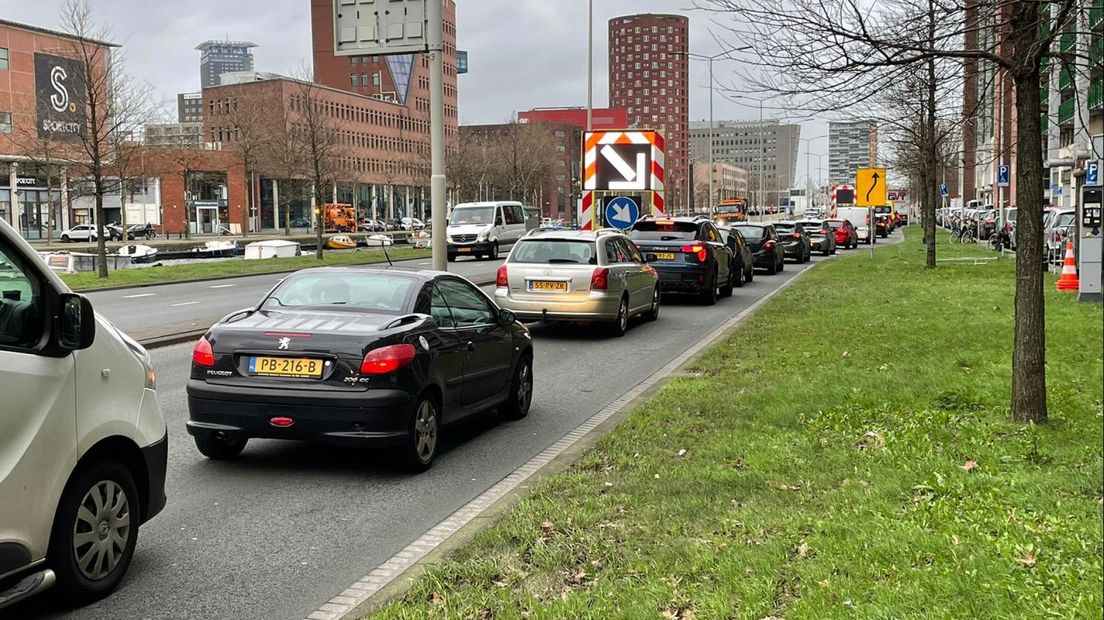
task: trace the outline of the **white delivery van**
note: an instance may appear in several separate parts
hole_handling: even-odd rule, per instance
[[[6,222],[0,221],[0,609],[56,585],[58,595],[66,604],[82,603],[106,595],[120,582],[132,559],[140,526],[164,508],[168,435],[155,390],[155,376],[148,351],[94,312],[88,299],[70,291]]]
[[[462,203],[453,207],[446,230],[447,240],[447,257],[450,262],[459,256],[474,256],[496,259],[501,246],[514,243],[527,233],[527,214],[522,203],[510,201],[493,201],[489,202]]]
[[[872,234],[873,227],[869,224],[871,209],[863,207],[838,207],[836,210],[836,218],[840,219],[849,220],[855,228],[857,236],[859,242],[868,244],[876,242],[876,232]]]

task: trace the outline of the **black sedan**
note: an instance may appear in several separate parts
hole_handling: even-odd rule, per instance
[[[794,259],[796,263],[803,263],[810,260],[812,245],[808,234],[802,225],[796,222],[774,222],[775,229],[777,230],[780,242],[783,247],[785,257]]]
[[[749,245],[740,232],[733,228],[725,227],[718,227],[719,231],[725,236],[726,243],[733,252],[733,268],[735,286],[742,287],[745,283],[754,281],[754,255]]]
[[[757,224],[749,223],[742,223],[733,227],[746,241],[753,256],[753,264],[755,268],[762,268],[772,275],[784,269],[784,255],[782,246],[779,240],[777,232],[772,224],[762,223]]]
[[[528,414],[533,389],[532,344],[528,329],[467,280],[451,274],[428,271],[349,267],[308,269],[288,276],[254,307],[229,315],[217,323],[196,343],[187,390],[189,411],[187,427],[201,453],[214,460],[238,457],[249,438],[295,439],[341,445],[397,448],[402,465],[410,471],[425,471],[436,456],[442,427],[482,411],[496,408],[505,418],[520,419]]]
[[[803,220],[798,222],[805,230],[809,236],[812,248],[820,252],[826,256],[836,253],[837,245],[835,232],[829,227],[827,221],[815,220]]]

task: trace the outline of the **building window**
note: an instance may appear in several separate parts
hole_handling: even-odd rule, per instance
[[[351,85],[352,87],[356,87],[358,82],[357,79],[357,75],[358,74],[354,73],[350,75]]]
[[[381,78],[381,72],[374,72],[372,75],[372,86],[380,86]]]
[[[355,64],[354,65],[359,63],[359,57],[355,56],[351,56],[350,59],[351,64]]]
[[[361,85],[364,86],[368,86],[369,84],[369,74],[367,73],[362,73],[361,76]]]
[[[0,70],[9,70],[9,50],[6,48],[0,48]]]
[[[12,114],[9,112],[0,112],[0,134],[12,134]]]

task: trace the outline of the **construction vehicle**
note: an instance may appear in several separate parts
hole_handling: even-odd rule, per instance
[[[357,221],[355,211],[351,205],[346,203],[324,203],[325,223],[325,230],[328,232],[355,232],[357,228]]]

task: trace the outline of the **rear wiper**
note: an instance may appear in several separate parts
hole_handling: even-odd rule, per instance
[[[660,240],[663,241],[679,240],[680,238],[681,237],[673,236],[661,236]]]
[[[566,263],[573,264],[579,264],[580,261],[572,259],[556,258],[547,260],[549,264],[562,264]]]

